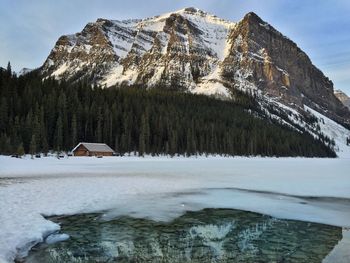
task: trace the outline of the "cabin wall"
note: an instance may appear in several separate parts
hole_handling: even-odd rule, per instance
[[[74,152],[74,156],[89,156],[89,152],[85,150],[79,150],[81,151],[77,150],[75,151]]]
[[[81,145],[73,152],[74,156],[89,156],[89,153],[87,149],[82,145]]]
[[[90,156],[112,156],[113,154],[114,153],[108,152],[90,152]]]

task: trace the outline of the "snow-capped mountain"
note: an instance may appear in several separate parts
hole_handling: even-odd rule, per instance
[[[333,83],[318,68],[314,66],[309,58],[296,44],[253,13],[248,13],[240,22],[233,22],[222,19],[195,8],[186,8],[178,11],[140,20],[115,20],[99,19],[93,23],[88,23],[80,33],[60,37],[41,69],[44,78],[51,76],[60,79],[64,78],[73,81],[84,78],[92,83],[105,87],[138,85],[145,88],[162,87],[182,90],[188,92],[212,95],[227,99],[234,99],[233,91],[237,89],[255,94],[261,103],[262,108],[266,108],[270,115],[274,116],[268,108],[272,105],[276,110],[288,113],[289,122],[305,126],[307,122],[300,121],[308,114],[306,106],[343,125],[350,125],[350,111],[336,97],[333,92]]]
[[[350,109],[350,98],[347,94],[340,90],[335,90],[334,93],[337,98],[347,107]]]
[[[150,18],[139,20],[115,20],[99,19],[93,23],[88,23],[80,33],[60,37],[41,69],[43,75],[74,80],[85,77],[93,83],[108,87],[116,85],[142,85],[146,87],[161,86],[174,87],[196,93],[200,93],[230,98],[232,89],[237,88],[261,93],[275,99],[292,108],[302,109],[305,104],[331,118],[344,123],[350,123],[350,113],[333,94],[333,84],[324,74],[313,65],[307,55],[294,43],[253,13],[249,13],[237,23],[224,20],[195,8],[186,8],[181,10]]]

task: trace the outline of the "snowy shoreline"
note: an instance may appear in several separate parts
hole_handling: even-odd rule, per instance
[[[11,261],[17,256],[25,256],[30,247],[44,240],[45,236],[60,229],[58,225],[41,216],[64,215],[104,211],[107,218],[112,218],[119,215],[132,215],[136,217],[146,217],[156,220],[168,221],[190,210],[199,210],[205,208],[231,208],[262,213],[281,218],[308,221],[346,227],[350,227],[350,159],[343,158],[329,159],[308,158],[210,157],[143,157],[78,158],[74,157],[59,159],[50,157],[31,160],[30,158],[20,159],[0,156],[0,232],[0,261]]]

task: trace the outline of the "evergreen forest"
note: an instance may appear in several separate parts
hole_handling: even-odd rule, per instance
[[[43,81],[37,71],[18,77],[12,73],[10,63],[6,69],[0,69],[0,153],[5,155],[31,153],[29,154],[69,151],[79,142],[103,142],[112,147],[119,156],[135,152],[140,155],[148,154],[155,155],[163,154],[187,156],[209,154],[231,155],[292,156],[301,156],[336,157],[331,141],[325,136],[316,139],[300,127],[298,131],[266,117],[253,97],[238,91],[234,93],[234,101],[220,100],[202,95],[194,95],[160,87],[147,90],[142,87],[114,88],[103,88],[89,85],[84,81],[69,83],[63,80],[59,81],[49,78]]]

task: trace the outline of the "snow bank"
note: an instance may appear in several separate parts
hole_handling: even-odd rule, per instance
[[[46,243],[49,244],[53,244],[59,242],[64,241],[69,239],[69,235],[65,234],[52,234],[48,236],[45,240]]]
[[[92,158],[84,157],[75,157],[60,159],[50,157],[33,160],[29,158],[21,159],[0,156],[0,259],[9,261],[14,259],[16,255],[23,256],[36,242],[43,242],[48,235],[59,230],[59,225],[45,219],[42,215],[60,215],[103,211],[106,219],[121,215],[129,215],[137,217],[146,217],[157,220],[170,220],[189,210],[198,210],[206,207],[217,208],[233,208],[263,213],[282,218],[296,219],[350,227],[350,162],[347,158],[327,159],[285,158],[236,158],[212,157],[208,158],[126,157]]]

